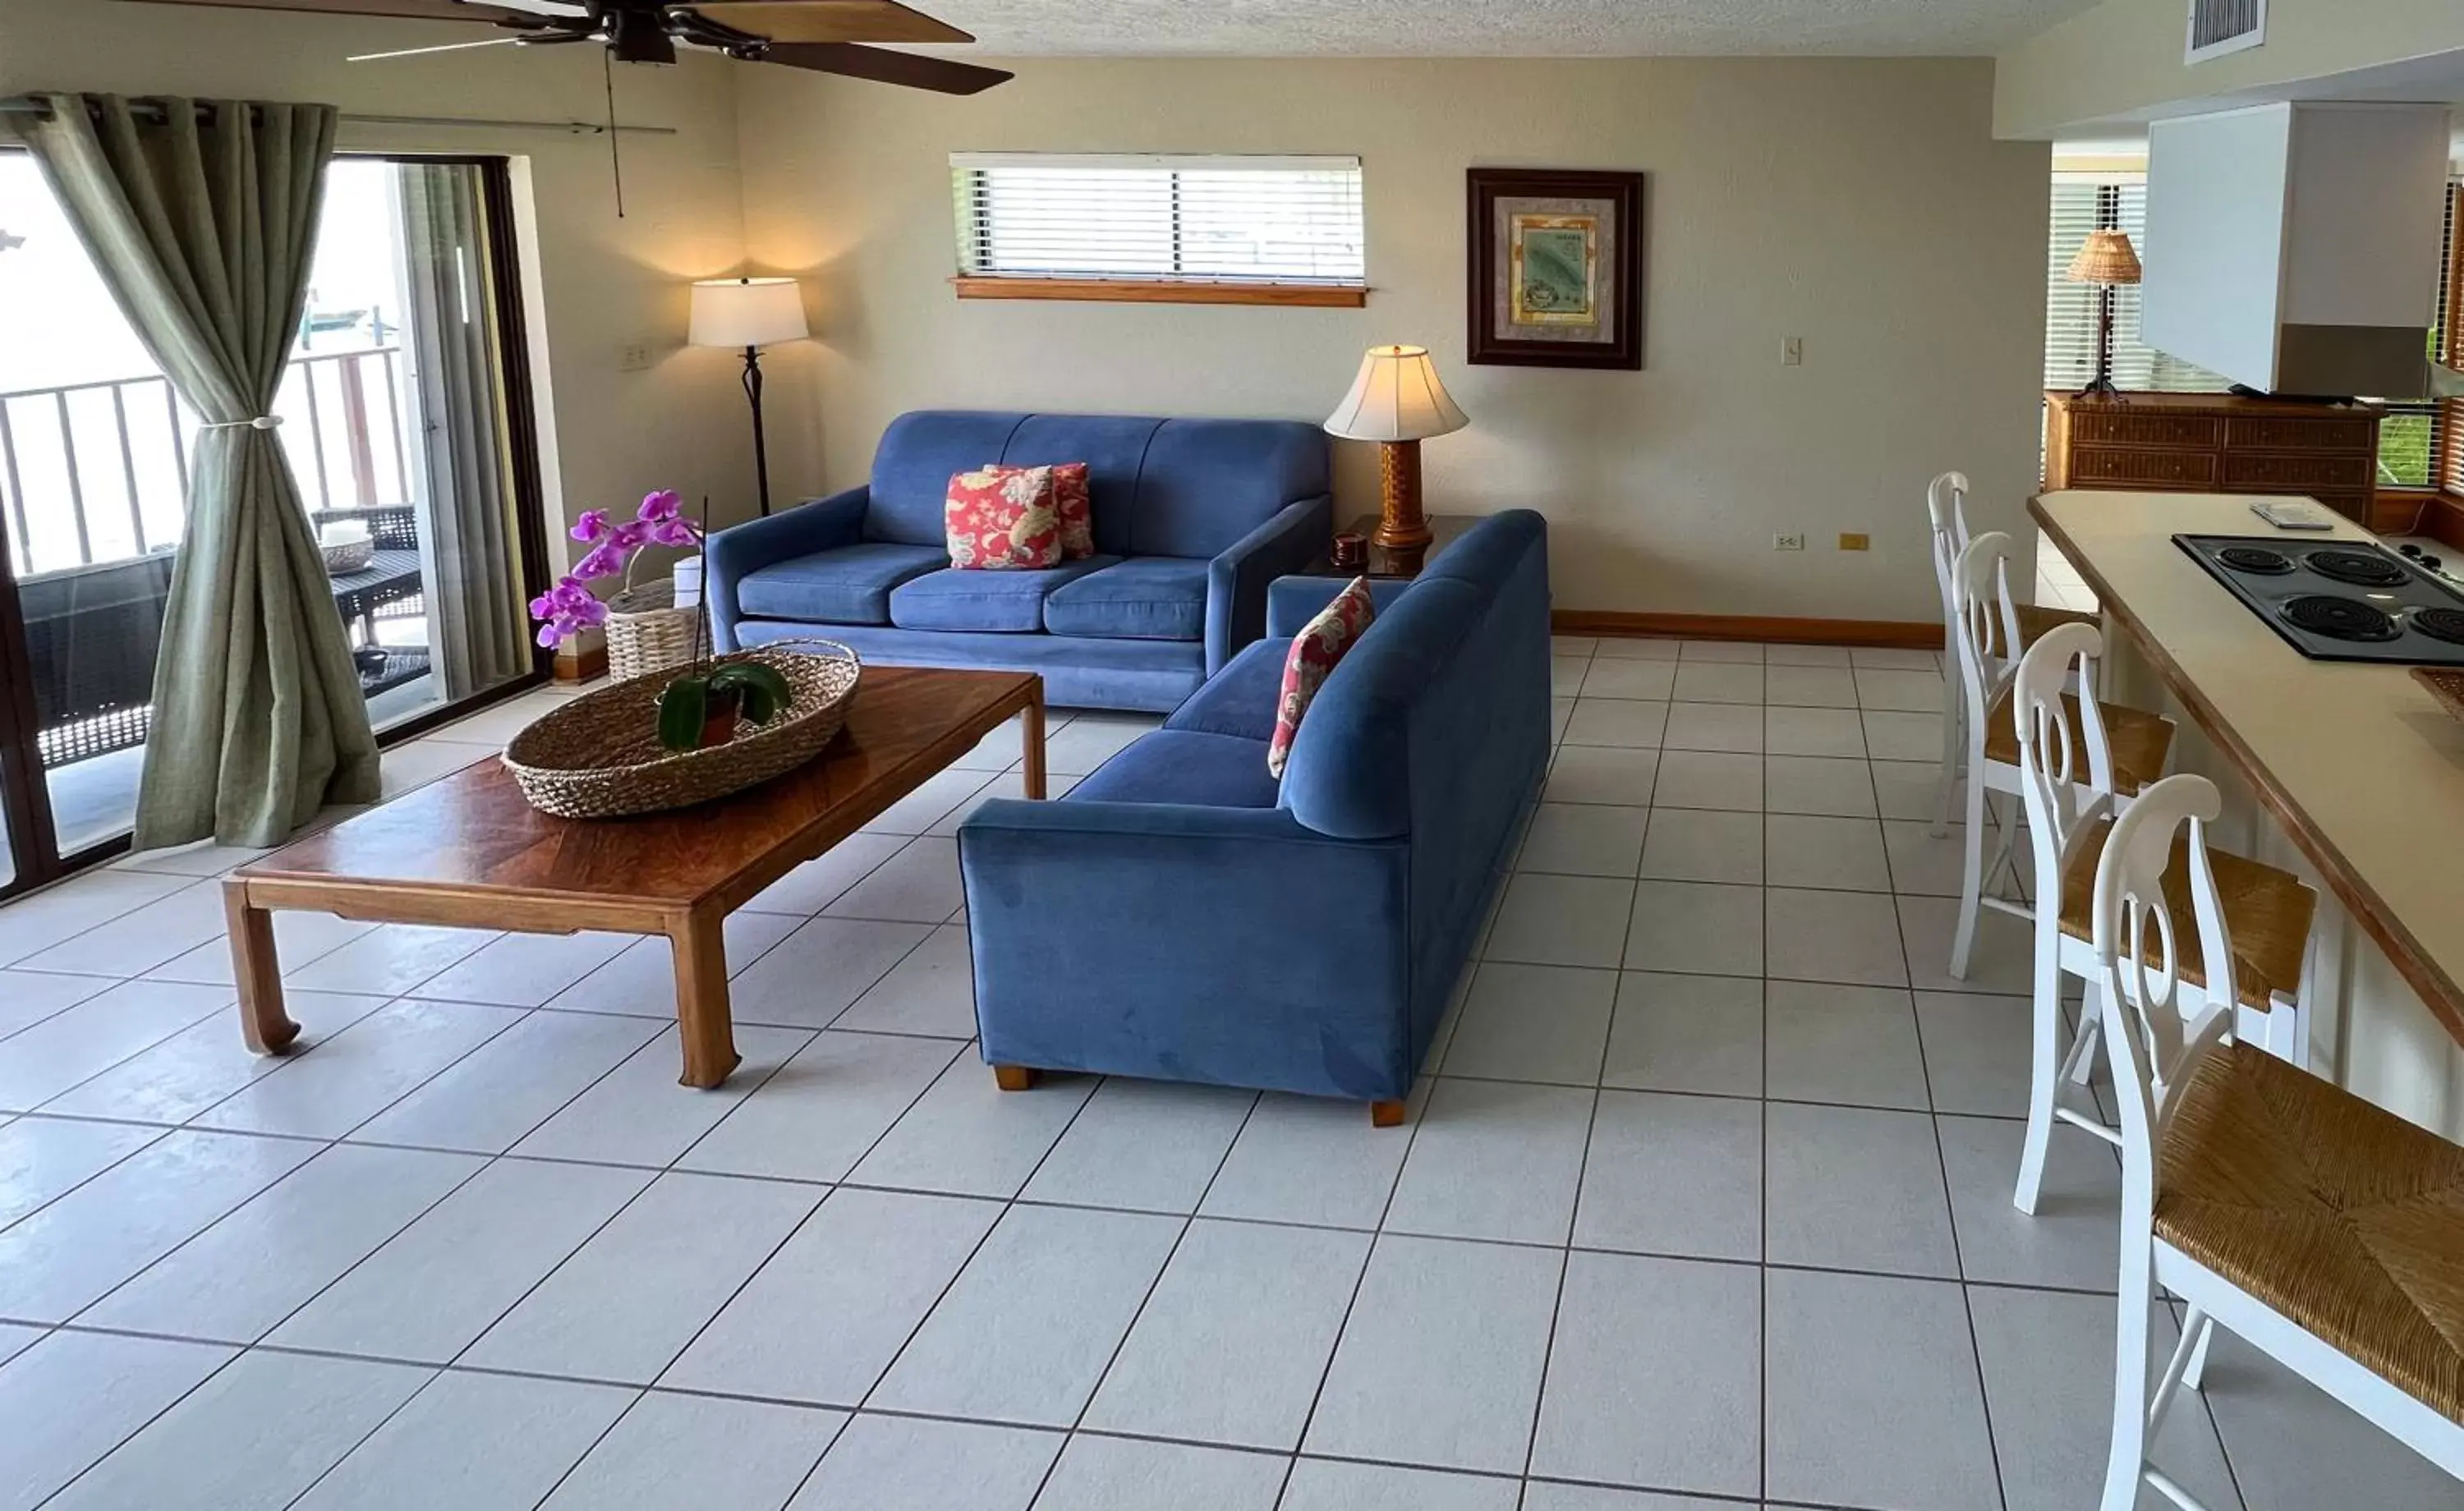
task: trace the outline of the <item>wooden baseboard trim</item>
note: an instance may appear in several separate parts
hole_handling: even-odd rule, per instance
[[[572,656],[560,652],[554,659],[553,679],[560,683],[583,683],[606,676],[608,669],[607,651],[603,644]]]
[[[1938,650],[1945,646],[1945,630],[1941,624],[1929,623],[1775,617],[1562,610],[1551,613],[1551,628],[1557,634],[1631,638],[1682,638]]]

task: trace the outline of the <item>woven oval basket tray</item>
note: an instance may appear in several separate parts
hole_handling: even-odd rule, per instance
[[[808,652],[767,647],[715,657],[711,666],[755,660],[777,668],[789,682],[793,696],[788,709],[762,726],[740,720],[726,743],[689,752],[670,752],[657,741],[657,701],[675,671],[652,672],[583,695],[531,724],[512,740],[502,758],[533,807],[568,819],[608,819],[676,809],[730,796],[784,774],[817,756],[840,733],[862,668],[854,651],[834,642],[807,641]]]

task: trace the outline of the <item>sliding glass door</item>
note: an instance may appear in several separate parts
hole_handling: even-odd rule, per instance
[[[382,735],[427,726],[456,708],[541,676],[522,607],[542,571],[539,492],[514,270],[508,178],[502,161],[343,157],[331,165],[304,314],[275,406],[280,438],[326,559],[334,611],[346,628],[372,720]],[[0,598],[0,776],[16,797],[1,889],[22,887],[119,843],[132,824],[167,589],[184,528],[187,467],[199,424],[125,322],[27,154],[0,151],[0,523],[13,592]]]

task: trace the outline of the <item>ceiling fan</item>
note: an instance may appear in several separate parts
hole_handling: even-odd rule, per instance
[[[698,0],[691,5],[658,0],[145,0],[149,3],[379,17],[467,21],[516,33],[492,40],[363,55],[359,61],[478,46],[602,43],[616,61],[657,64],[675,63],[679,44],[716,52],[740,60],[771,63],[956,95],[972,95],[1014,77],[1008,72],[863,43],[966,43],[974,36],[892,0]]]

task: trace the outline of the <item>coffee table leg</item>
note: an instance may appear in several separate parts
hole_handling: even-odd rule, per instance
[[[1023,777],[1024,798],[1043,801],[1046,797],[1046,785],[1044,692],[1040,677],[1036,682],[1027,706],[1022,715],[1023,770]]]
[[[711,909],[686,915],[672,924],[670,935],[673,953],[683,1065],[680,1084],[700,1088],[720,1086],[739,1062],[733,1039],[721,914]]]
[[[231,878],[223,884],[229,938],[238,993],[244,1040],[252,1052],[276,1054],[288,1049],[299,1034],[299,1026],[286,1016],[271,912],[249,904],[245,882]]]

